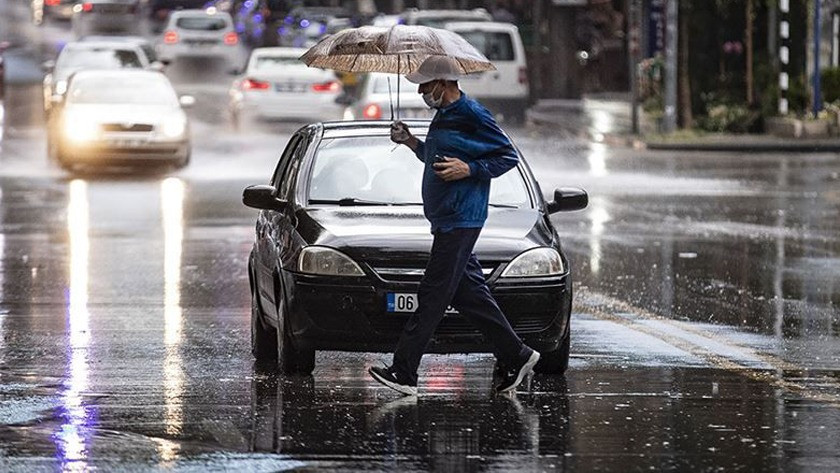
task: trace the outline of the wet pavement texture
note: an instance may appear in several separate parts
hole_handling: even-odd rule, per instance
[[[401,398],[367,378],[366,367],[390,361],[389,354],[319,352],[313,377],[280,377],[271,367],[255,365],[249,351],[249,297],[246,259],[252,243],[256,213],[240,204],[244,186],[267,182],[282,146],[300,123],[260,123],[243,132],[233,132],[223,117],[228,77],[220,65],[168,69],[179,92],[196,94],[199,102],[191,112],[195,149],[191,166],[175,173],[69,175],[47,163],[39,84],[27,75],[56,41],[67,40],[66,25],[55,24],[36,30],[20,22],[5,30],[35,43],[14,53],[21,69],[7,91],[0,155],[0,471],[280,471],[284,470],[601,471],[835,471],[840,470],[840,228],[840,158],[830,154],[670,153],[613,148],[585,139],[594,133],[573,131],[577,125],[610,127],[609,116],[569,118],[569,132],[533,127],[507,128],[534,170],[546,196],[557,186],[583,186],[591,196],[588,210],[552,216],[571,263],[575,285],[570,370],[564,378],[539,376],[513,396],[491,395],[492,355],[428,355],[421,366],[420,398]],[[2,3],[3,24],[25,5]]]

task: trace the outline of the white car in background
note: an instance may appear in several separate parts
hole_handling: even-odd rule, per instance
[[[464,75],[459,82],[462,89],[468,94],[479,101],[491,111],[504,119],[519,122],[523,121],[530,99],[530,95],[527,64],[524,47],[517,27],[511,23],[489,22],[452,22],[445,24],[445,29],[458,33],[481,52],[496,66],[496,70],[479,73]]]
[[[79,166],[101,167],[116,166],[145,167],[149,165],[163,165],[181,168],[189,163],[191,152],[190,128],[188,118],[182,107],[190,107],[195,101],[191,96],[178,97],[168,78],[160,72],[120,70],[112,71],[90,70],[75,73],[69,80],[66,98],[54,112],[54,126],[49,127],[48,140],[49,155],[62,167],[69,170]]]
[[[435,113],[427,106],[418,92],[418,86],[410,82],[402,75],[379,73],[369,73],[361,80],[355,97],[346,97],[339,100],[348,105],[343,116],[344,120],[391,120],[391,107],[393,106],[395,120],[399,105],[399,119],[431,119]],[[399,76],[399,104],[398,101],[397,80]]]
[[[47,61],[42,65],[46,72],[43,83],[44,111],[49,113],[53,106],[61,101],[67,89],[67,81],[70,75],[78,71],[93,69],[103,70],[114,69],[143,69],[151,66],[148,59],[139,46],[131,43],[115,41],[81,41],[66,44],[55,61]]]
[[[343,93],[342,85],[333,71],[308,67],[298,59],[307,50],[302,48],[271,47],[254,49],[242,74],[234,80],[229,91],[229,109],[234,126],[239,127],[246,121],[254,118],[265,119],[312,119],[324,121],[341,119],[344,107],[335,101]]]
[[[239,38],[234,28],[233,21],[229,13],[218,11],[212,7],[205,10],[179,10],[171,13],[156,48],[160,61],[170,62],[179,58],[215,58],[222,59],[229,64],[238,64],[239,58]]]

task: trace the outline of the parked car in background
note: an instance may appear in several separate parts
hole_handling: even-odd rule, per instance
[[[43,80],[44,111],[48,113],[54,104],[62,100],[67,88],[67,81],[71,74],[78,71],[89,69],[105,70],[110,69],[139,69],[148,68],[150,64],[140,48],[136,45],[122,42],[90,42],[72,42],[65,45],[54,62],[49,60],[44,64],[44,68],[47,72]]]
[[[401,15],[402,19],[402,23],[409,25],[418,25],[439,28],[443,28],[446,23],[461,21],[493,21],[492,15],[486,10],[482,8],[468,10],[427,10],[409,9]]]
[[[103,33],[113,34],[117,33],[124,34],[139,34],[140,14],[140,0],[82,0],[73,7],[72,26],[73,32],[77,38],[87,35]]]
[[[417,92],[418,86],[410,82],[402,75],[378,73],[370,73],[363,77],[354,96],[348,96],[339,101],[348,105],[343,115],[345,120],[391,120],[391,106],[396,111],[398,106],[397,81],[399,76],[399,118],[404,119],[431,119],[435,112],[428,107]]]
[[[244,205],[260,210],[256,225],[256,239],[247,262],[252,302],[251,328],[253,353],[258,360],[277,360],[281,372],[308,374],[314,370],[316,350],[391,351],[416,305],[416,294],[432,244],[429,222],[424,218],[420,187],[425,166],[406,146],[395,147],[389,137],[389,122],[337,122],[305,126],[291,137],[267,185],[248,187],[243,194]],[[544,201],[542,191],[522,156],[517,166],[494,180],[491,186],[488,218],[475,249],[491,292],[522,341],[542,354],[536,372],[562,374],[568,367],[572,294],[570,266],[549,215],[559,211],[583,209],[587,204],[587,194],[579,189],[557,189],[551,202]],[[492,349],[469,321],[455,311],[444,316],[426,350],[433,353],[485,352]],[[429,121],[408,121],[414,135],[424,138]]]
[[[191,96],[178,97],[168,78],[159,72],[138,70],[97,71],[91,70],[74,73],[69,81],[66,100],[60,104],[53,117],[54,123],[49,129],[48,142],[50,156],[62,167],[69,170],[81,166],[93,167],[120,166],[145,167],[151,165],[186,166],[190,161],[191,147],[189,120],[182,107],[191,105],[195,101]]]
[[[488,22],[454,22],[445,24],[444,27],[459,34],[486,56],[495,66],[497,70],[465,75],[459,81],[462,90],[480,101],[491,111],[507,120],[518,122],[523,121],[530,98],[527,63],[524,46],[517,27],[511,23]]]
[[[219,12],[213,9],[205,10],[183,10],[172,12],[156,47],[159,58],[164,61],[173,61],[179,58],[215,58],[224,60],[227,64],[236,64],[239,54],[238,50],[239,40],[238,36],[234,29],[231,14],[224,12]]]
[[[30,0],[30,14],[32,23],[36,25],[41,25],[49,19],[54,19],[67,21],[71,19],[73,15],[73,9],[78,0]]]
[[[233,81],[229,93],[229,109],[234,126],[238,128],[252,119],[290,119],[299,118],[321,120],[338,120],[342,118],[343,106],[335,101],[342,93],[342,86],[334,72],[327,70],[308,67],[298,59],[306,49],[276,47],[278,48],[257,48],[253,50],[243,73]]]

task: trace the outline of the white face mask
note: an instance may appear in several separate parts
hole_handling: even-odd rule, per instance
[[[429,92],[422,94],[422,98],[429,108],[435,109],[436,108],[440,108],[442,104],[443,100],[443,91],[437,99],[434,98],[434,92],[440,83],[439,81],[430,93]]]

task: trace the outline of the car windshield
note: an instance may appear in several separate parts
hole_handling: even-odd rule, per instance
[[[354,199],[363,203],[387,203],[401,205],[422,204],[421,187],[424,164],[405,146],[395,147],[387,136],[324,139],[316,152],[309,192],[309,200],[332,202]],[[525,182],[520,172],[512,170],[491,181],[490,204],[500,206],[530,207],[530,201]]]
[[[106,69],[129,68],[142,68],[143,66],[139,56],[135,50],[129,49],[101,48],[72,48],[62,52],[56,65],[57,69],[71,68],[76,69]]]
[[[252,66],[253,69],[266,69],[277,68],[287,66],[297,66],[302,64],[297,57],[283,56],[273,56],[265,55],[263,56],[256,56],[253,61]]]
[[[216,17],[184,17],[176,19],[176,27],[187,30],[214,31],[224,30],[227,26],[227,23],[224,18]]]
[[[463,37],[491,61],[510,61],[514,60],[513,47],[510,34],[505,32],[466,31],[458,33]]]
[[[68,95],[68,103],[83,104],[119,104],[152,105],[169,105],[174,106],[178,104],[177,95],[169,84],[162,80],[151,80],[147,77],[120,77],[118,81],[111,77],[86,77],[80,80],[73,80]]]

